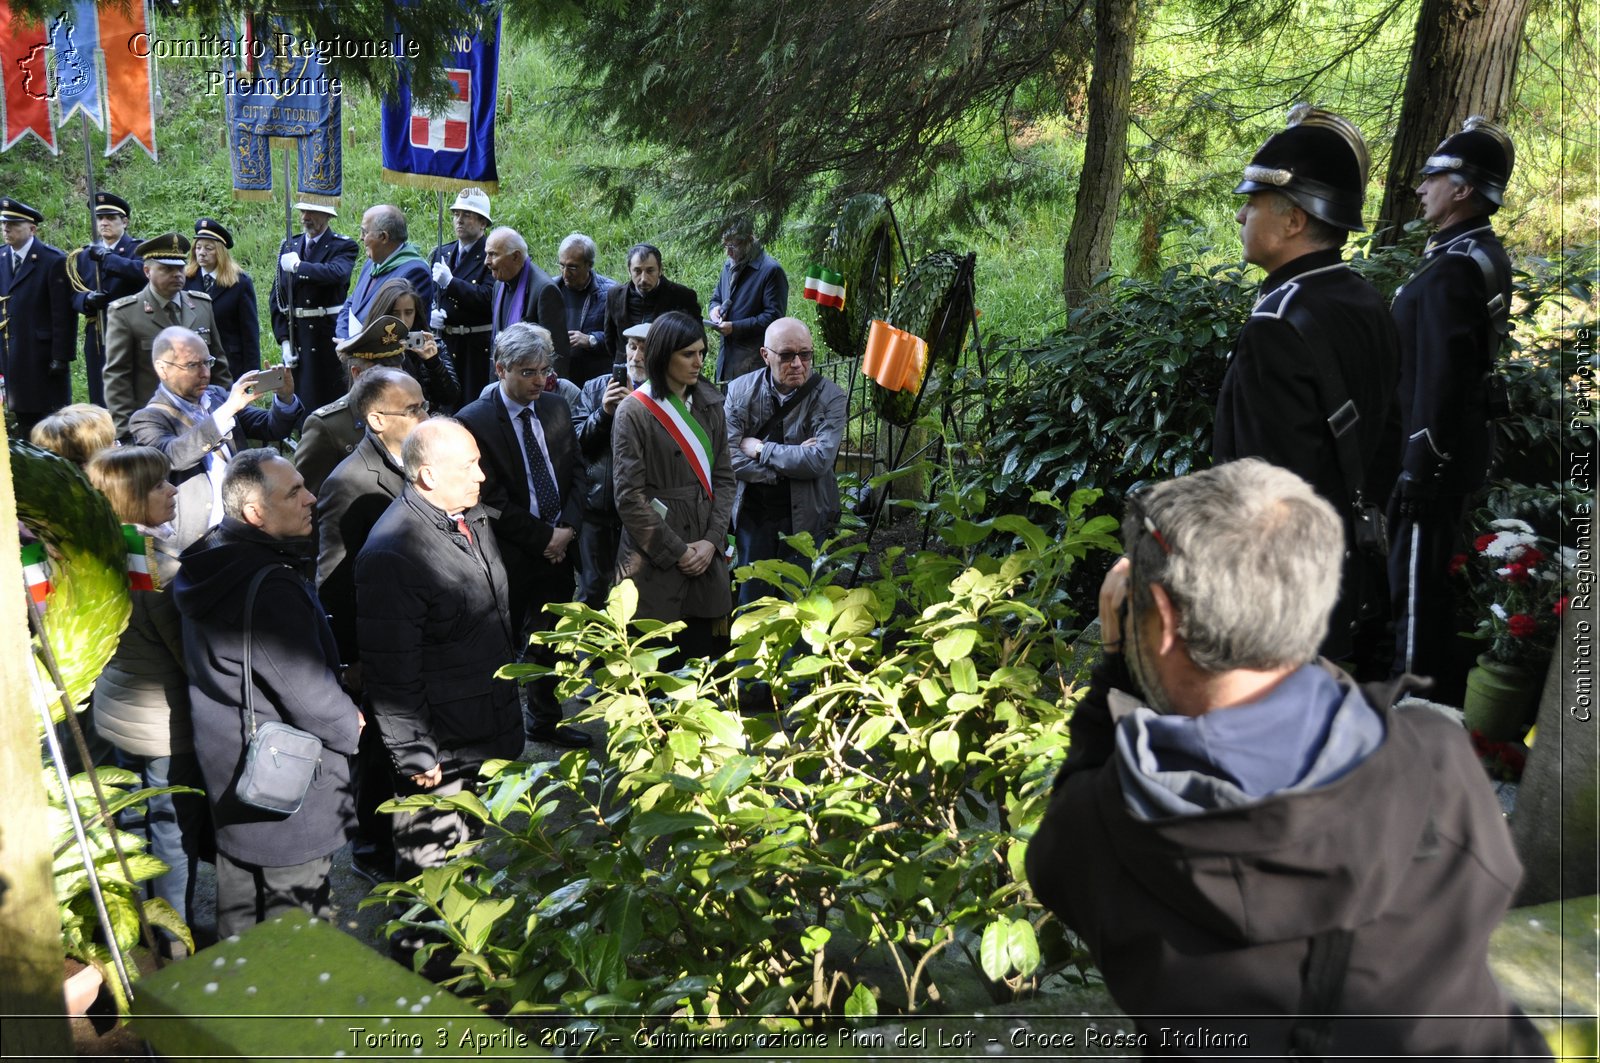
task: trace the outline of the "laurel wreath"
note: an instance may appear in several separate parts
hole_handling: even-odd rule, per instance
[[[842,205],[825,244],[824,260],[829,268],[843,275],[847,298],[843,309],[819,306],[816,312],[824,341],[837,357],[848,360],[861,357],[868,326],[873,317],[882,317],[888,302],[893,272],[894,236],[887,198],[877,194],[865,193],[853,196]]]
[[[918,392],[928,388],[929,395],[921,404],[924,411],[930,408],[929,398],[948,387],[965,342],[971,318],[970,287],[955,285],[964,257],[951,250],[931,252],[914,264],[896,288],[885,319],[892,325],[926,339],[930,345],[922,377],[914,387],[895,392],[873,383],[873,404],[882,417],[897,425],[910,425]],[[944,335],[937,338],[932,334],[948,321]]]

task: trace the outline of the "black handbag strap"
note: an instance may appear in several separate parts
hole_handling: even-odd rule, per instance
[[[253,702],[252,623],[254,606],[260,585],[277,565],[269,565],[261,568],[253,575],[245,597],[243,619],[242,681],[243,691],[241,709],[245,733],[245,746],[249,745],[256,732],[256,720]]]
[[[1324,409],[1330,410],[1326,422],[1335,442],[1336,453],[1349,504],[1358,511],[1363,504],[1363,486],[1365,474],[1360,457],[1357,427],[1360,420],[1360,412],[1350,397],[1339,368],[1339,364],[1316,322],[1303,306],[1291,303],[1284,311],[1283,316],[1299,335],[1307,347],[1316,377],[1318,390]]]
[[[779,404],[772,414],[757,432],[751,433],[753,437],[765,441],[774,428],[790,413],[799,408],[801,401],[820,384],[822,377],[814,371],[809,380],[794,392],[789,402]]]

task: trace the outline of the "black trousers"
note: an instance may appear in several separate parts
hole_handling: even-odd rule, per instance
[[[1404,671],[1433,678],[1436,684],[1428,696],[1458,706],[1464,688],[1466,665],[1459,650],[1456,590],[1447,569],[1452,556],[1461,549],[1461,531],[1466,508],[1466,495],[1442,495],[1429,513],[1418,519],[1401,518],[1393,505],[1389,514],[1391,545],[1389,571],[1395,621],[1395,674]]]
[[[313,916],[332,919],[329,879],[332,863],[332,854],[299,864],[280,867],[263,867],[237,862],[219,851],[216,858],[217,884],[217,933],[219,938],[228,938],[285,911],[298,908]]]

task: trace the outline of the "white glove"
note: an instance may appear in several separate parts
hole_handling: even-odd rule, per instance
[[[429,322],[430,329],[436,332],[440,331],[444,328],[447,317],[447,312],[442,308],[435,307],[430,313]]]
[[[282,364],[292,369],[298,365],[299,360],[290,341],[284,340],[281,345]]]
[[[453,278],[453,274],[448,264],[441,260],[433,265],[432,276],[436,285],[441,288],[447,287]]]
[[[286,272],[292,274],[296,272],[301,261],[300,256],[295,252],[291,251],[282,254],[279,259],[280,267]]]

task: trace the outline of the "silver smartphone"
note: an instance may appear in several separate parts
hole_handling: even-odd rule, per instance
[[[276,392],[284,384],[285,371],[282,366],[274,366],[260,371],[252,382],[253,394],[260,395]]]

